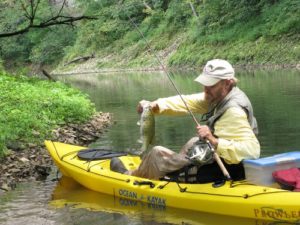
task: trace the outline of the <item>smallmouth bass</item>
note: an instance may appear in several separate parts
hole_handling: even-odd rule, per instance
[[[143,154],[147,152],[150,144],[153,144],[155,135],[155,117],[153,112],[149,101],[142,100],[140,103],[143,109],[142,113],[141,114],[140,120],[138,123],[140,126],[140,141],[142,144],[142,146],[140,150],[141,154]]]

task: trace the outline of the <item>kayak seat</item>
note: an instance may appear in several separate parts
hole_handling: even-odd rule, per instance
[[[107,148],[103,147],[104,148],[98,148],[86,149],[80,150],[77,154],[77,155],[81,160],[85,160],[89,161],[98,160],[110,159],[114,157],[117,157],[127,155],[127,153],[123,152],[114,152]]]
[[[217,183],[223,183],[226,178],[223,173],[216,161],[212,162],[214,163],[204,165],[200,167],[192,165],[192,164],[184,167],[176,171],[167,174],[167,177],[173,181],[179,182],[182,183],[197,183],[201,184],[214,182]],[[236,164],[225,164],[227,163],[223,160],[222,160],[224,165],[229,173],[233,181],[238,181],[243,180],[245,179],[245,175],[244,168],[242,163]]]

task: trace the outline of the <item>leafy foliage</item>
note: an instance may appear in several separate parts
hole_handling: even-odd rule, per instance
[[[71,88],[59,82],[55,83],[34,78],[28,78],[21,76],[18,77],[0,74],[0,112],[1,116],[0,120],[0,124],[2,128],[0,134],[0,155],[4,154],[5,146],[11,142],[18,142],[25,143],[31,141],[43,141],[47,136],[49,137],[51,131],[55,126],[63,124],[67,122],[86,121],[94,112],[94,106],[87,97],[79,91]]]
[[[254,63],[261,64],[266,62],[281,63],[291,63],[299,61],[300,56],[296,53],[299,46],[300,17],[300,2],[296,0],[285,0],[281,1],[273,0],[237,0],[183,1],[176,0],[164,1],[147,1],[125,0],[121,6],[118,1],[105,2],[99,9],[100,14],[104,12],[102,19],[93,22],[93,27],[87,31],[88,27],[81,27],[80,33],[86,32],[84,36],[92,36],[87,43],[83,38],[78,41],[76,46],[82,46],[83,42],[88,44],[85,49],[98,51],[104,57],[108,55],[114,55],[110,62],[104,62],[99,66],[108,67],[120,66],[115,61],[121,62],[122,66],[141,66],[141,64],[153,64],[153,55],[149,54],[145,41],[137,31],[134,26],[138,27],[150,44],[152,49],[157,52],[162,51],[169,52],[168,48],[173,45],[176,41],[180,41],[176,50],[169,58],[169,65],[187,65],[194,66],[201,65],[209,59],[219,57],[225,58],[235,63]],[[279,49],[280,44],[290,46],[290,51]],[[196,17],[192,11],[191,3],[198,16]],[[71,53],[76,56],[78,47]],[[128,16],[133,20],[134,24],[129,20]],[[278,52],[284,53],[279,56]]]
[[[100,58],[106,58],[108,55],[110,60],[104,60],[98,64],[102,67],[154,65],[144,40],[134,26],[138,26],[155,51],[164,51],[170,65],[186,65],[197,66],[212,57],[224,57],[233,62],[246,63],[257,63],[269,61],[274,63],[280,62],[295,63],[299,60],[298,52],[299,46],[300,16],[300,0],[189,0],[98,0],[77,0],[75,5],[70,8],[70,12],[75,14],[78,12],[97,16],[98,20],[86,21],[81,21],[75,29],[64,26],[58,29],[48,29],[37,31],[33,31],[29,34],[9,39],[0,39],[0,57],[6,62],[19,62],[39,64],[54,64],[80,56],[93,53]],[[0,23],[0,30],[4,31],[18,27],[26,26],[26,22],[20,13],[22,8],[15,7],[8,1],[2,1],[1,6],[6,10],[0,10],[0,15],[2,19]],[[48,1],[42,0],[41,9],[37,13],[39,18],[48,18],[55,10],[55,5],[51,5]],[[280,50],[279,45],[289,43],[291,51],[278,56],[275,61],[273,56]],[[174,48],[169,51],[173,44],[178,42]],[[267,51],[269,55],[263,54]],[[14,3],[19,4],[19,0]]]
[[[76,36],[76,30],[72,29],[66,29],[66,27],[58,27],[57,29],[49,31],[37,31],[33,33],[27,34],[30,35],[29,39],[34,40],[34,44],[30,50],[30,54],[29,59],[31,63],[44,65],[57,63],[63,58],[65,54],[65,50],[69,46],[73,46]]]
[[[62,6],[60,5],[51,4],[50,1],[42,0],[38,0],[36,1],[14,1],[10,2],[2,1],[0,5],[4,10],[0,10],[0,15],[2,19],[0,23],[0,28],[1,34],[20,31],[28,28],[32,28],[30,32],[23,33],[22,35],[14,36],[0,39],[0,54],[2,59],[14,66],[14,64],[25,64],[29,63],[40,64],[51,64],[59,62],[64,55],[64,48],[70,45],[73,45],[76,34],[75,30],[70,26],[65,26],[72,24],[61,20],[71,18],[70,14],[76,15],[77,11],[70,11],[66,13],[62,10]],[[57,23],[61,23],[61,26],[51,27]],[[46,27],[43,29],[33,29],[39,27]]]

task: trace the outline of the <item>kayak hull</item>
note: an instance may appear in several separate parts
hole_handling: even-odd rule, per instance
[[[65,176],[70,177],[83,186],[91,190],[105,194],[137,201],[145,202],[155,207],[172,207],[176,208],[223,215],[256,219],[276,221],[300,222],[300,193],[287,191],[275,188],[252,185],[244,181],[238,182],[232,182],[228,181],[221,187],[213,187],[212,183],[204,184],[188,184],[155,180],[151,180],[118,173],[110,170],[110,159],[90,161],[82,160],[77,157],[77,151],[84,149],[84,147],[49,141],[45,141],[46,147],[60,171]],[[128,170],[137,168],[141,161],[139,157],[127,155],[120,158]]]
[[[227,216],[182,209],[178,209],[171,207],[164,207],[124,198],[120,198],[110,195],[104,194],[87,189],[71,178],[64,176],[60,178],[60,179],[51,195],[52,197],[49,206],[58,209],[69,207],[77,209],[86,209],[93,212],[101,212],[113,214],[113,217],[105,216],[103,218],[103,214],[97,214],[101,221],[101,224],[111,224],[115,224],[115,221],[112,223],[111,220],[105,218],[114,218],[114,215],[118,215],[118,221],[126,221],[126,224],[137,224],[137,221],[141,220],[144,222],[138,224],[164,224],[190,224],[214,225],[218,224],[227,225],[240,224],[244,225],[265,224],[271,224],[267,221],[262,221],[245,218]]]

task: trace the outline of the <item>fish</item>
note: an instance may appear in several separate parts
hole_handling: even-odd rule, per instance
[[[141,114],[139,122],[138,120],[138,125],[140,125],[140,137],[139,142],[143,143],[142,144],[140,151],[140,154],[145,154],[149,149],[149,147],[152,143],[153,145],[155,134],[155,117],[153,112],[149,101],[143,100],[140,103],[143,109],[142,113]]]

